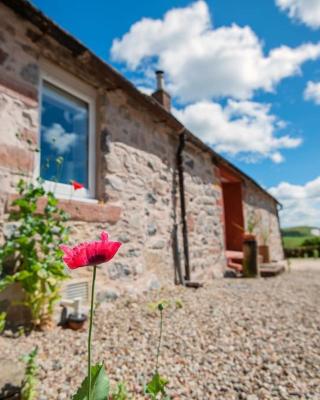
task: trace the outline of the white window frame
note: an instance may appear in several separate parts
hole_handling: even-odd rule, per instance
[[[96,151],[96,92],[93,88],[66,72],[46,62],[43,62],[39,64],[41,69],[39,87],[39,124],[38,137],[39,149],[41,142],[41,130],[42,126],[41,115],[43,87],[43,81],[47,82],[57,88],[87,103],[89,112],[88,116],[89,120],[88,126],[89,132],[88,145],[89,143],[88,156],[88,189],[84,188],[79,190],[74,190],[71,184],[67,184],[50,181],[45,181],[44,186],[47,191],[53,191],[58,198],[82,200],[92,202],[96,202],[95,197],[95,169],[96,159],[95,155]],[[40,176],[40,161],[41,153],[36,153],[38,154],[35,171],[35,177]]]

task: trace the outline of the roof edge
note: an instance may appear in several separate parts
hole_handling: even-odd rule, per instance
[[[190,142],[199,147],[204,151],[208,152],[212,155],[213,162],[219,165],[228,167],[230,169],[238,175],[242,176],[243,178],[247,180],[254,185],[261,191],[273,200],[273,201],[281,206],[282,204],[270,193],[265,189],[251,177],[237,167],[225,158],[219,154],[190,131],[187,128],[185,131]]]

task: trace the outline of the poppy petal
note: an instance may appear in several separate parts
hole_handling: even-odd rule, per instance
[[[101,240],[97,241],[80,243],[80,244],[72,248],[63,245],[59,247],[63,250],[64,254],[63,260],[70,269],[75,269],[81,267],[92,265],[97,265],[111,260],[117,252],[122,243],[118,242],[113,242],[108,240],[108,236],[107,232],[102,232],[100,236]]]

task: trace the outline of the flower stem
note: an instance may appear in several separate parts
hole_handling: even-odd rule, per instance
[[[159,307],[160,315],[160,329],[158,345],[156,359],[156,372],[158,372],[159,364],[159,359],[161,343],[162,338],[163,326],[163,311],[162,306],[160,309]]]
[[[93,266],[93,274],[92,283],[91,296],[90,317],[89,325],[88,342],[88,389],[87,396],[88,400],[91,400],[91,340],[92,332],[94,301],[94,292],[95,288],[96,272],[96,266]]]

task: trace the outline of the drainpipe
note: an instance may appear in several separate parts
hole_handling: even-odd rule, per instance
[[[179,135],[179,144],[177,154],[177,164],[179,180],[180,203],[181,209],[182,228],[183,242],[184,255],[185,267],[185,280],[190,282],[190,269],[189,254],[188,235],[188,231],[186,219],[186,209],[185,198],[184,179],[184,175],[183,158],[182,153],[184,149],[185,145],[185,130]]]
[[[178,238],[178,232],[177,209],[177,162],[173,172],[173,177],[172,183],[173,181],[172,192],[173,218],[172,241],[172,245],[174,262],[175,272],[175,284],[184,285],[184,280],[181,267],[180,253],[179,249]]]

